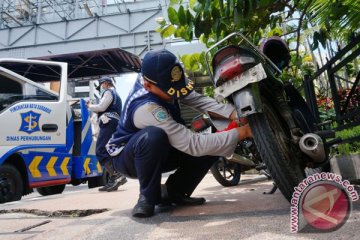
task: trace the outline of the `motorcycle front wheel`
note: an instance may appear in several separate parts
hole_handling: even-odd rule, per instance
[[[241,165],[239,164],[230,162],[223,157],[220,157],[219,160],[214,163],[210,169],[211,172],[214,177],[222,186],[227,187],[235,186],[239,184],[241,176]]]
[[[264,161],[276,185],[288,201],[290,201],[295,187],[305,178],[305,166],[302,160],[302,154],[298,146],[291,142],[290,130],[289,129],[274,106],[269,103],[272,102],[264,98],[262,99],[263,105],[263,112],[254,114],[248,117],[250,126],[253,134],[254,140],[261,157]]]

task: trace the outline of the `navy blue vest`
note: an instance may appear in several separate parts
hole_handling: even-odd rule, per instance
[[[126,100],[124,108],[122,112],[121,118],[118,124],[116,131],[108,143],[113,144],[120,146],[126,144],[133,135],[141,129],[136,128],[134,124],[133,117],[136,110],[141,106],[147,103],[152,102],[164,107],[169,113],[175,121],[181,124],[185,124],[185,121],[181,117],[179,105],[177,101],[174,103],[168,103],[162,100],[155,95],[145,90],[140,82],[139,77],[135,83],[134,86]]]
[[[118,114],[120,117],[121,113],[122,104],[120,96],[117,94],[115,89],[108,89],[103,93],[102,97],[104,95],[106,91],[110,91],[110,94],[111,92],[113,98],[112,102],[104,112],[100,112],[98,113],[98,117],[100,117],[103,113],[108,112],[114,112]]]

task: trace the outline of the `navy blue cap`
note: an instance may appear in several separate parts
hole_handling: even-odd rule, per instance
[[[111,78],[109,77],[104,76],[106,77],[101,77],[98,81],[99,84],[96,88],[96,90],[100,91],[100,87],[103,82],[108,82],[112,84],[113,82]]]
[[[163,49],[161,50],[153,50],[148,52],[144,57],[142,64],[141,72],[144,79],[154,84],[158,87],[164,92],[170,96],[174,97],[175,99],[185,97],[194,89],[192,81],[185,77],[184,69],[182,67],[176,56],[167,50]]]

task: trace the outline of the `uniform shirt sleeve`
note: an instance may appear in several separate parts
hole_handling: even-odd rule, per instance
[[[197,110],[203,113],[206,113],[211,112],[216,113],[226,118],[228,118],[235,109],[233,105],[229,104],[225,104],[219,103],[214,99],[209,97],[207,97],[194,91],[192,91],[189,95],[184,98],[180,100],[181,103]]]
[[[238,133],[236,129],[233,129],[229,131],[219,133],[209,134],[194,133],[183,125],[176,122],[163,107],[153,103],[147,103],[136,110],[134,114],[134,124],[137,128],[142,129],[149,126],[154,126],[163,129],[167,134],[171,145],[175,148],[181,151],[194,156],[205,156],[203,155],[222,156],[228,157],[233,154],[238,141]]]
[[[89,104],[88,109],[93,112],[104,112],[110,105],[112,103],[113,97],[110,91],[106,91],[101,99],[99,104]]]

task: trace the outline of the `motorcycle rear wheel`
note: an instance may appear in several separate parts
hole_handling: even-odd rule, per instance
[[[253,134],[255,143],[262,159],[264,160],[273,180],[287,200],[290,201],[295,187],[305,178],[305,167],[302,158],[302,154],[299,148],[291,142],[290,132],[286,125],[274,107],[269,102],[269,100],[263,99],[263,112],[254,114],[248,117],[250,126]]]

